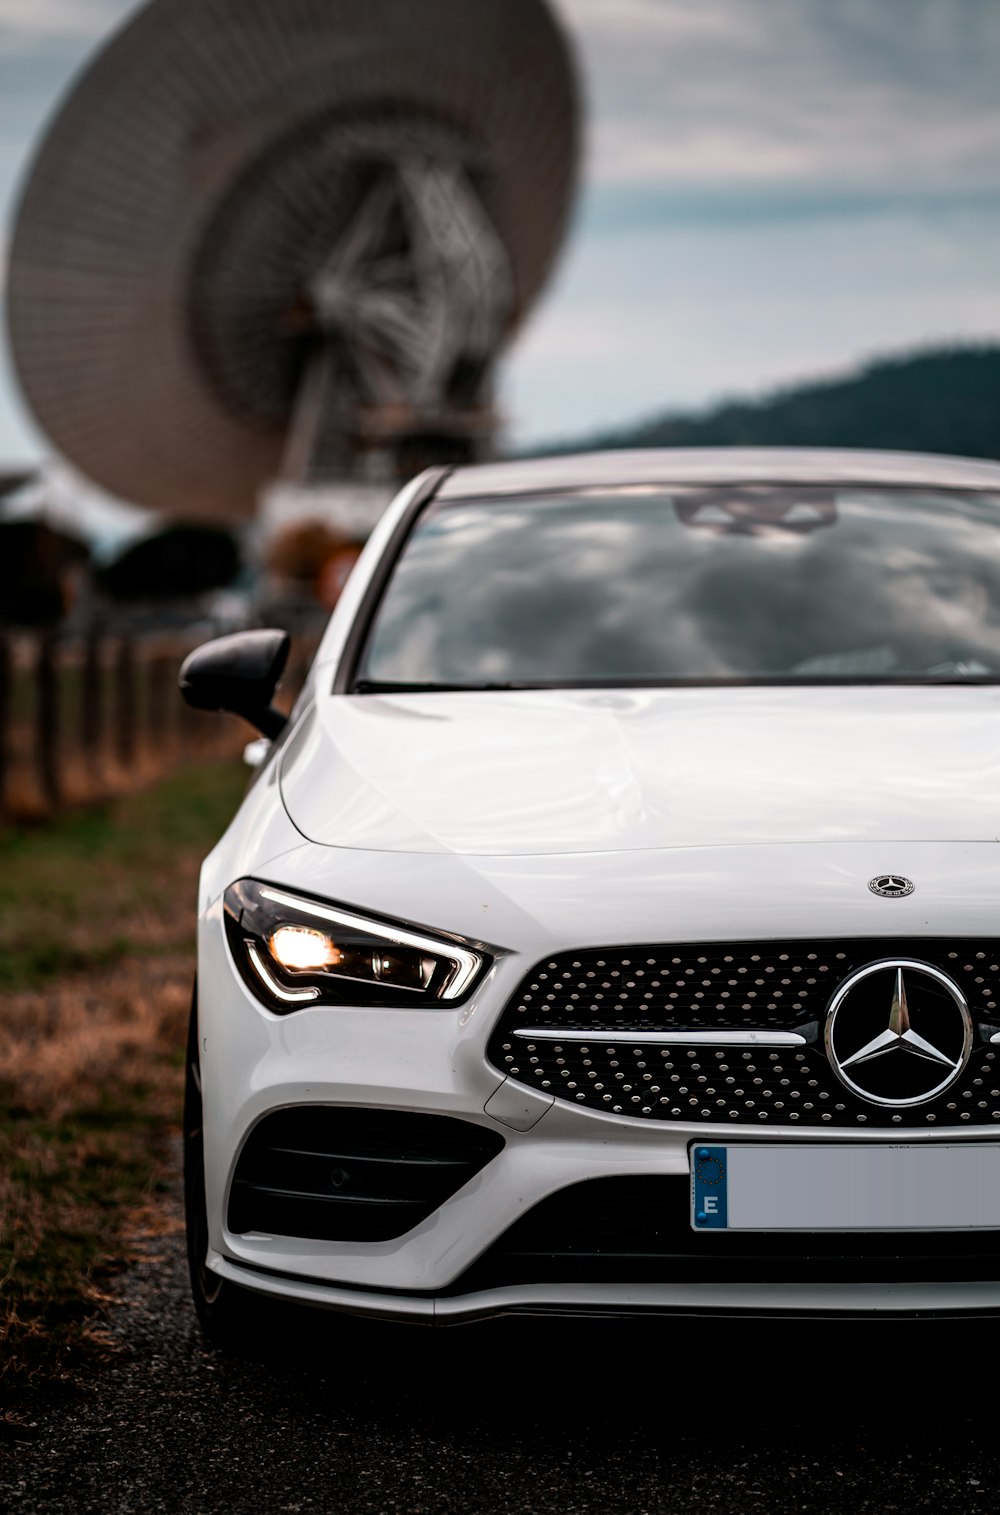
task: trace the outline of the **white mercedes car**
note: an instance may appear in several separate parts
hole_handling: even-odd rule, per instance
[[[202,1324],[224,1341],[263,1295],[386,1319],[450,1323],[510,1312],[960,1315],[1000,1308],[1000,465],[941,457],[869,452],[677,450],[548,459],[427,473],[404,491],[376,530],[334,613],[290,720],[271,706],[288,646],[282,632],[249,632],[199,648],[181,674],[191,704],[244,714],[270,743],[254,784],[201,874],[198,982],[187,1063],[186,1180],[192,1283]]]

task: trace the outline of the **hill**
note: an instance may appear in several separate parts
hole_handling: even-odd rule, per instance
[[[697,415],[667,414],[624,428],[543,449],[549,453],[632,447],[765,446],[775,445],[880,448],[938,452],[977,457],[1000,458],[1000,344],[985,344],[972,347],[936,349],[875,360],[851,375],[789,386],[758,399],[728,401]]]

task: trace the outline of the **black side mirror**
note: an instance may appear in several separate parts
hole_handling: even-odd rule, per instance
[[[195,709],[230,712],[241,716],[272,740],[280,736],[288,719],[272,706],[272,699],[287,664],[291,643],[290,634],[279,630],[253,630],[223,637],[204,644],[186,658],[180,670],[179,687],[186,703]]]

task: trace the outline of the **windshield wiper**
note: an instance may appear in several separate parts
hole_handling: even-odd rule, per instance
[[[949,660],[935,665],[923,671],[928,680],[936,683],[943,682],[965,683],[970,682],[993,682],[997,677],[996,671],[975,659],[969,661]]]
[[[1000,672],[957,674],[935,670],[922,672],[883,674],[777,674],[754,676],[671,678],[648,677],[628,679],[573,680],[564,682],[522,681],[459,683],[359,680],[349,689],[351,694],[384,694],[465,692],[566,690],[589,691],[675,688],[812,687],[931,686],[948,685],[983,686],[1000,684]]]
[[[351,687],[351,692],[364,694],[459,692],[503,691],[537,689],[541,685],[521,682],[486,682],[464,683],[423,682],[360,680]]]

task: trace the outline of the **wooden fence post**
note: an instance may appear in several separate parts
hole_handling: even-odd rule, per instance
[[[124,635],[119,642],[115,670],[116,694],[116,757],[121,768],[128,771],[133,766],[136,754],[136,721],[137,713],[134,646],[131,637]]]
[[[211,751],[218,738],[218,726],[224,723],[221,717],[191,707],[183,699],[178,688],[176,697],[180,702],[182,745],[182,755],[185,760],[196,758]]]
[[[158,650],[150,655],[146,672],[147,686],[147,738],[152,752],[157,754],[160,767],[175,756],[179,694],[177,687],[173,657]]]
[[[43,798],[50,809],[58,809],[62,798],[59,743],[60,737],[58,673],[56,658],[56,639],[52,633],[44,633],[38,638],[36,668],[36,757]]]
[[[0,816],[4,815],[8,799],[9,769],[11,742],[13,672],[10,639],[0,631]]]
[[[85,640],[81,673],[80,737],[82,749],[92,785],[99,785],[103,776],[102,752],[105,694],[102,660],[102,643],[97,633],[91,631]]]

